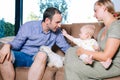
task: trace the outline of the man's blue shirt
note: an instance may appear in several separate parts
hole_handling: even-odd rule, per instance
[[[52,47],[55,43],[59,48],[60,46],[61,50],[65,52],[70,46],[66,41],[64,37],[61,32],[60,27],[56,32],[50,31],[48,33],[44,33],[42,28],[41,21],[31,21],[29,22],[28,22],[22,25],[19,30],[18,33],[13,41],[8,44],[11,44],[13,50],[18,50],[22,52],[26,53],[30,55],[34,55],[39,51],[39,47],[43,45],[49,46]]]

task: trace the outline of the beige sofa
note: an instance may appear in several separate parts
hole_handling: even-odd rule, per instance
[[[62,24],[62,29],[63,27],[66,31],[67,29],[67,32],[71,35],[75,37],[79,37],[78,33],[79,35],[79,30],[82,25],[89,24],[94,24],[96,26],[96,30],[94,36],[95,40],[99,31],[103,26],[103,24],[101,23],[74,23],[72,24]],[[44,75],[42,80],[64,80],[64,68],[62,68],[58,69],[54,67],[50,68],[51,67],[46,67]],[[30,68],[23,67],[19,67],[15,69],[16,73],[16,80],[27,80],[28,69]],[[53,51],[57,52],[59,55],[64,56],[64,53],[56,46],[54,46],[53,49]],[[105,80],[120,80],[120,76],[117,77],[108,79]],[[75,46],[76,45],[71,42],[72,41],[67,40],[68,42],[71,46]],[[0,80],[2,80],[1,74],[0,76]]]

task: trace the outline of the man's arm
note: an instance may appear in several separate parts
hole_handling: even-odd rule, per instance
[[[30,36],[31,26],[30,28],[30,23],[26,23],[22,25],[19,30],[13,41],[9,42],[9,43],[12,47],[12,49],[18,50],[22,49],[21,48],[25,43],[28,36],[29,34]]]

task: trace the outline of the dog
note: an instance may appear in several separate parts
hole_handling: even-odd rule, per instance
[[[50,47],[46,46],[41,46],[39,50],[42,52],[43,52],[47,53],[48,57],[48,64],[46,64],[50,67],[54,67],[59,68],[63,67],[64,63],[64,57],[63,57],[52,51]]]

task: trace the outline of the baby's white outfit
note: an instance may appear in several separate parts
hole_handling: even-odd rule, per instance
[[[83,40],[79,38],[73,38],[73,42],[78,46],[83,48],[87,50],[94,51],[95,51],[94,47],[97,46],[98,46],[98,44],[96,40],[94,39],[89,39]],[[88,55],[83,53],[84,54],[82,54],[78,57],[86,64],[92,64],[93,60],[92,59],[92,55]],[[106,68],[108,68],[110,65],[112,61],[113,60],[109,59],[108,60],[104,62],[99,62]]]

